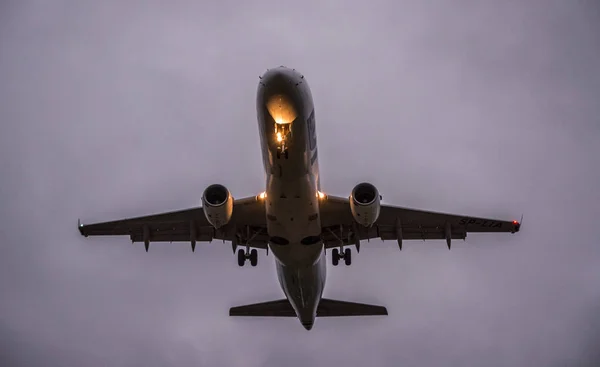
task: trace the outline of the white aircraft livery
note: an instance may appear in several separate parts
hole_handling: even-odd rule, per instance
[[[105,236],[128,235],[132,242],[143,242],[147,253],[151,242],[189,242],[193,252],[198,241],[207,242],[217,240],[230,241],[235,255],[237,249],[238,266],[244,266],[248,260],[253,267],[258,263],[258,248],[274,255],[278,279],[286,299],[234,307],[229,310],[229,316],[297,317],[306,330],[312,329],[316,317],[388,315],[386,307],[322,298],[326,276],[326,250],[330,249],[331,264],[336,267],[342,259],[347,266],[351,265],[351,246],[360,252],[361,241],[379,238],[383,240],[396,240],[401,251],[404,240],[445,240],[449,250],[453,239],[465,239],[468,232],[495,232],[514,233],[520,231],[520,222],[440,213],[381,204],[381,195],[372,183],[358,183],[347,197],[334,197],[321,192],[315,114],[311,91],[304,76],[295,70],[282,66],[269,70],[261,76],[257,91],[257,116],[264,169],[266,176],[265,191],[255,196],[235,199],[227,188],[221,184],[209,185],[203,193],[200,206],[177,211],[93,224],[77,224],[82,236]]]

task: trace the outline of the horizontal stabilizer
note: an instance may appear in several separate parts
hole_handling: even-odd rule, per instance
[[[296,313],[287,299],[258,303],[234,307],[230,308],[229,315],[232,316],[276,317],[296,317]]]
[[[357,316],[365,316],[388,315],[387,309],[382,306],[370,305],[366,304],[342,301],[328,299],[322,298],[317,309],[317,317]],[[267,317],[295,317],[296,313],[287,299],[273,301],[239,306],[230,308],[229,315],[234,316]]]
[[[328,299],[323,298],[320,302],[317,311],[317,317],[355,316],[365,316],[388,315],[387,309],[383,306],[371,305],[367,304],[350,302]]]

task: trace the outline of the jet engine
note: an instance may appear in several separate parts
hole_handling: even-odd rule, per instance
[[[366,227],[371,227],[378,219],[380,211],[380,200],[381,198],[379,193],[375,186],[369,183],[360,183],[353,188],[350,198],[350,206],[353,217],[358,223]]]
[[[218,184],[213,184],[206,188],[202,196],[202,204],[205,215],[209,223],[217,229],[227,224],[231,219],[233,212],[233,199],[228,189],[222,185]]]

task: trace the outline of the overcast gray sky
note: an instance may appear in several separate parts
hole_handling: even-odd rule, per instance
[[[595,1],[371,1],[355,5],[343,1],[265,2],[218,1],[13,1],[0,4],[0,360],[3,366],[424,366],[591,366],[600,361],[600,249],[598,242],[600,167],[600,8]],[[326,297],[384,304],[391,314],[386,318],[319,319],[309,333],[294,319],[231,319],[227,315],[230,306],[281,298],[272,257],[261,257],[257,268],[239,268],[228,243],[201,244],[194,254],[187,243],[154,245],[146,255],[141,244],[132,245],[127,238],[80,238],[76,228],[77,218],[92,222],[197,206],[203,189],[211,183],[224,183],[236,197],[257,194],[264,186],[255,113],[255,94],[259,74],[281,64],[301,70],[311,86],[315,100],[323,190],[345,196],[359,180],[374,182],[389,203],[420,208],[510,219],[525,215],[523,230],[518,235],[471,235],[448,251],[443,241],[407,243],[401,254],[395,242],[370,241],[349,267],[330,268]]]

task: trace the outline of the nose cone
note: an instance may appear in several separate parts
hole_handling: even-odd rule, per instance
[[[262,84],[266,85],[273,84],[291,84],[295,83],[297,79],[301,78],[301,74],[294,70],[283,66],[279,66],[281,67],[273,68],[268,70],[260,77]]]
[[[265,84],[269,84],[275,82],[284,82],[289,80],[292,75],[288,68],[281,67],[277,67],[279,68],[270,69],[265,72],[261,77],[261,81]]]
[[[266,108],[271,116],[277,124],[286,124],[292,122],[302,110],[302,95],[299,88],[301,75],[294,70],[283,67],[271,69],[261,76],[258,92],[260,108]]]
[[[295,94],[295,86],[296,80],[294,72],[285,68],[277,68],[269,70],[261,76],[259,86],[261,86],[266,95],[267,99],[274,94],[281,94],[288,95]]]

